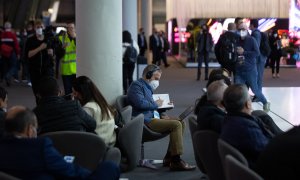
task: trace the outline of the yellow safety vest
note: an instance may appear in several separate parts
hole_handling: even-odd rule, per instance
[[[65,49],[66,51],[64,56],[61,60],[61,75],[71,75],[76,74],[76,45],[74,40],[72,41],[71,42],[68,36],[68,35],[63,36],[59,36],[59,40],[63,43],[67,43],[68,45]]]

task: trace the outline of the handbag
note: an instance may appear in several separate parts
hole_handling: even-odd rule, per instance
[[[10,46],[6,44],[1,44],[1,46],[0,51],[1,49],[1,54],[2,56],[7,58],[11,57],[13,51],[13,47]]]

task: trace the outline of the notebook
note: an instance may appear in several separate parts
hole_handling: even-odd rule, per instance
[[[159,99],[163,100],[163,102],[162,106],[159,107],[159,109],[170,109],[174,108],[174,104],[170,101],[169,94],[154,94],[152,95],[154,100],[155,101]]]

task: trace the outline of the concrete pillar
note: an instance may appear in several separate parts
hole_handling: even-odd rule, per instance
[[[123,0],[122,3],[122,17],[123,31],[126,30],[130,32],[133,40],[137,42],[138,27],[137,26],[137,0]],[[137,67],[136,65],[133,75],[133,79],[136,80],[137,78]]]
[[[76,0],[76,12],[77,52],[77,76],[84,75],[90,77],[100,90],[109,103],[114,103],[117,96],[122,94],[122,39],[122,4],[117,0]]]
[[[153,26],[152,19],[152,0],[140,0],[141,6],[140,4],[141,10],[140,8],[141,16],[141,27],[143,27],[145,32],[145,35],[147,39],[148,46],[148,50],[146,55],[149,65],[152,61],[152,53],[149,53],[149,38],[152,33],[152,24]]]
[[[122,3],[122,14],[123,26],[123,30],[127,30],[131,33],[132,37],[136,42],[137,40],[137,33],[138,35],[137,28],[138,30],[137,23],[137,0],[123,0]]]

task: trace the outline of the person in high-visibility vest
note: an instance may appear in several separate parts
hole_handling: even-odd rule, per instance
[[[76,36],[75,27],[74,23],[71,23],[67,24],[67,35],[61,36],[59,38],[62,43],[62,44],[65,49],[65,54],[61,60],[61,73],[64,87],[65,95],[68,95],[72,93],[72,83],[76,77]]]

